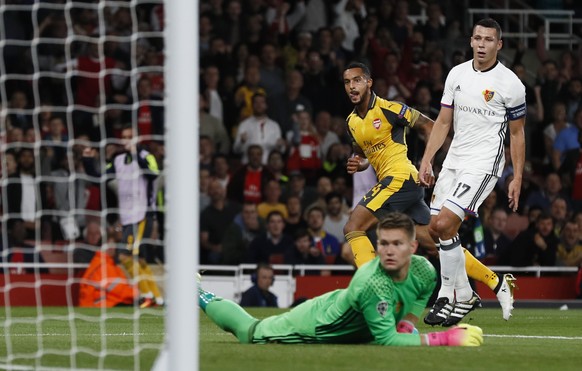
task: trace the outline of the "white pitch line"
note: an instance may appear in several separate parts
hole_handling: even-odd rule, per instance
[[[71,333],[45,333],[41,334],[35,333],[12,333],[5,336],[15,337],[46,336],[71,336]],[[156,336],[160,335],[164,335],[164,333],[136,333],[124,332],[122,333],[113,333],[95,334],[102,336],[135,336],[152,335]],[[79,337],[81,336],[76,336]]]
[[[482,336],[489,337],[510,338],[521,338],[542,339],[546,339],[567,340],[582,340],[582,337],[578,337],[556,336],[550,336],[528,335],[512,335],[490,334],[485,334]]]

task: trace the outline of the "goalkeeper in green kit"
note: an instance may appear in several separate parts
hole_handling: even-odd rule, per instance
[[[342,343],[346,344],[367,343],[397,346],[479,346],[483,343],[482,331],[479,327],[463,324],[442,332],[418,334],[415,325],[422,314],[435,287],[436,273],[431,264],[424,258],[416,255],[415,225],[409,217],[401,213],[391,213],[377,225],[378,245],[377,257],[358,268],[347,289],[339,289],[306,301],[288,312],[260,320],[253,317],[236,303],[199,288],[199,305],[211,320],[224,330],[233,333],[241,343]]]

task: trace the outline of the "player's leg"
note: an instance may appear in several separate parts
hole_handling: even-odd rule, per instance
[[[198,296],[199,300],[199,306],[214,323],[223,330],[231,333],[236,336],[241,343],[251,343],[251,330],[258,321],[237,304],[232,301],[221,298],[212,293],[199,288]]]
[[[377,220],[370,210],[359,204],[354,209],[350,215],[349,219],[344,228],[344,233],[347,241],[351,248],[353,254],[356,267],[360,267],[369,261],[375,258],[375,249],[366,234],[367,230],[377,223]]]
[[[441,266],[441,285],[436,301],[423,321],[430,325],[441,325],[447,320],[454,309],[455,300],[471,300],[472,292],[466,276],[464,255],[458,234],[458,230],[465,215],[465,209],[454,204],[445,207],[445,204],[452,195],[458,181],[458,175],[456,170],[444,168],[441,172],[434,189],[430,208],[432,216],[429,226],[430,234],[434,237],[438,237],[439,255]],[[461,292],[455,292],[458,287]]]

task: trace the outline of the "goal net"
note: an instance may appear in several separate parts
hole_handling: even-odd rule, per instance
[[[184,266],[172,267],[172,262],[180,262],[179,251],[168,247],[168,243],[189,237],[193,242],[197,226],[181,233],[184,223],[197,224],[197,205],[182,196],[183,189],[175,186],[179,171],[188,172],[195,162],[195,128],[185,132],[190,138],[189,148],[184,149],[183,132],[164,123],[179,114],[168,109],[168,98],[178,96],[166,88],[176,84],[170,81],[164,61],[168,57],[166,28],[168,5],[161,0],[90,1],[50,0],[36,1],[0,0],[0,165],[1,169],[0,272],[0,369],[151,369],[166,340],[176,333],[165,319],[171,317],[172,304],[183,307],[177,315],[189,328],[188,333],[195,333],[193,299],[184,302],[167,288],[184,277]],[[192,215],[171,214],[171,199],[186,206]],[[181,145],[191,167],[184,169],[176,158]],[[196,257],[187,253],[180,256],[192,264],[187,269],[194,273]],[[168,218],[183,218],[174,224],[172,231],[165,233]],[[186,174],[184,183],[193,190],[195,174]],[[172,4],[174,15],[177,4],[198,3],[178,0]],[[184,102],[176,98],[173,107]],[[189,310],[191,319],[182,317]],[[188,115],[193,118],[192,104]]]

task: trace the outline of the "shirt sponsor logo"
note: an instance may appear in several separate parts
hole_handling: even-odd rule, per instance
[[[473,107],[461,105],[456,105],[455,108],[461,111],[475,114],[485,116],[495,116],[495,112],[490,110]]]
[[[379,129],[381,125],[381,120],[378,118],[377,118],[373,120],[373,126],[376,128],[374,129]]]
[[[494,96],[495,92],[486,89],[486,90],[482,92],[483,95],[486,102],[489,102]]]
[[[377,305],[377,307],[376,308],[380,316],[383,317],[385,316],[388,308],[388,303],[385,301],[380,301]]]

